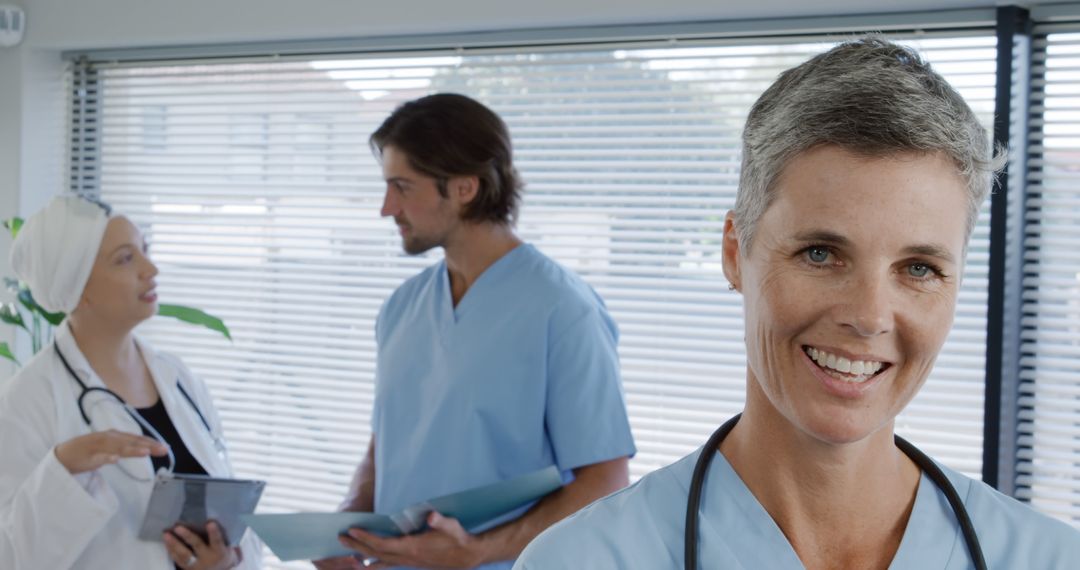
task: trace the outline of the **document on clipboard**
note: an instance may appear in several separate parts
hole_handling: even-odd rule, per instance
[[[562,486],[562,476],[556,465],[504,481],[436,498],[408,507],[400,512],[389,515],[366,512],[271,514],[246,515],[241,517],[281,561],[321,559],[356,554],[340,544],[337,537],[352,528],[360,528],[386,536],[400,536],[425,530],[428,514],[435,512],[457,519],[465,529],[470,530],[549,494]]]
[[[230,547],[240,541],[248,526],[241,516],[253,513],[265,487],[265,481],[221,478],[207,476],[159,473],[155,479],[154,486],[139,534],[140,539],[150,541],[161,541],[164,531],[178,525],[182,525],[205,537],[205,525],[212,520],[219,524]]]

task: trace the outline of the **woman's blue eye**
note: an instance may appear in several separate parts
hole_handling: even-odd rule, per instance
[[[820,247],[812,247],[807,250],[807,254],[810,261],[816,263],[824,263],[829,258],[829,252],[827,249]]]

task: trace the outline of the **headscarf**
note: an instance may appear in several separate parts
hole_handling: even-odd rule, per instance
[[[30,216],[19,232],[11,252],[11,264],[20,280],[27,284],[36,302],[47,311],[69,313],[77,307],[93,267],[110,215],[109,208],[103,204],[73,195],[55,197],[45,208]]]

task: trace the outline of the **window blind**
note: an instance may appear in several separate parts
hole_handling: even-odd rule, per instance
[[[1080,315],[1080,201],[1080,33],[1080,25],[1038,25],[1033,38],[1033,51],[1028,182],[1025,215],[1023,302],[1018,444],[1017,496],[1030,501],[1034,507],[1080,527],[1080,327],[1076,326]]]
[[[92,89],[74,90],[73,105],[95,119],[73,139],[73,155],[81,158],[74,178],[84,184],[90,171],[102,197],[144,227],[161,270],[159,291],[163,302],[195,305],[223,318],[233,331],[233,343],[200,329],[156,318],[140,330],[157,345],[178,354],[209,383],[224,420],[233,461],[240,475],[268,479],[261,512],[334,509],[368,443],[374,379],[374,319],[382,302],[398,284],[434,261],[440,253],[408,258],[391,221],[378,219],[383,192],[380,170],[367,145],[367,137],[399,103],[436,91],[464,92],[488,104],[507,121],[527,188],[518,230],[523,238],[582,275],[604,298],[621,331],[620,354],[626,399],[639,452],[630,464],[633,480],[698,448],[716,426],[742,408],[745,368],[740,296],[728,291],[721,270],[721,231],[725,212],[733,205],[738,177],[741,126],[752,102],[783,71],[832,46],[829,37],[677,42],[601,46],[202,61],[87,64]],[[985,207],[970,249],[954,328],[925,388],[897,421],[897,431],[949,465],[977,478],[981,469],[988,233]],[[949,32],[897,38],[917,48],[960,90],[989,129],[993,112],[995,39],[986,32]]]

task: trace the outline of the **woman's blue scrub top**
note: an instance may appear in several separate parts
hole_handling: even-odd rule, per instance
[[[684,564],[684,527],[688,492],[699,450],[675,463],[649,474],[630,487],[597,502],[544,532],[526,548],[513,570],[540,570],[584,567],[593,570],[631,570],[682,569]],[[715,452],[703,490],[699,524],[699,567],[706,569],[800,569],[804,567],[784,535],[723,456]],[[1080,569],[1080,531],[1039,513],[979,482],[943,467],[969,512],[990,569]],[[924,473],[920,481],[913,509],[899,548],[890,569],[974,569],[957,520],[945,497]]]

